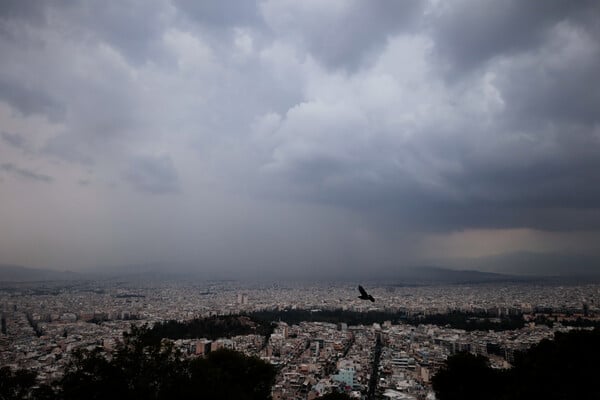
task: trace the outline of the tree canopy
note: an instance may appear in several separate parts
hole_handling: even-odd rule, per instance
[[[248,357],[236,351],[223,349],[212,352],[205,358],[184,358],[169,341],[151,342],[142,339],[147,332],[147,328],[133,328],[132,333],[125,335],[124,339],[109,359],[99,349],[78,351],[74,353],[62,379],[50,385],[43,385],[38,388],[35,384],[35,373],[26,371],[11,372],[8,368],[0,369],[0,400],[32,398],[36,400],[51,399],[77,400],[164,399],[218,399],[263,400],[270,398],[270,393],[275,377],[275,370],[273,366],[255,357]]]
[[[584,400],[600,400],[600,389],[595,380],[600,374],[600,366],[596,357],[600,352],[600,330],[591,331],[572,331],[568,333],[556,333],[554,340],[544,340],[527,351],[516,354],[513,368],[505,370],[492,369],[485,357],[462,353],[449,357],[444,366],[432,379],[433,387],[439,400],[465,400],[474,399],[507,400],[523,400],[528,399],[561,400],[573,399]]]

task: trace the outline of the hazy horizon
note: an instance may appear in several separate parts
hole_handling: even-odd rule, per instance
[[[0,4],[0,238],[0,264],[79,271],[99,267],[163,262],[242,274],[341,276],[365,269],[393,273],[398,266],[451,265],[457,261],[520,253],[564,255],[563,264],[588,262],[600,274],[600,118],[600,89],[596,83],[600,68],[600,3],[589,1],[531,3],[465,0],[439,1],[233,1],[203,2],[175,0],[84,2],[47,2],[8,0]],[[510,273],[525,272],[527,265],[515,262]],[[535,267],[543,271],[545,261],[539,258]]]

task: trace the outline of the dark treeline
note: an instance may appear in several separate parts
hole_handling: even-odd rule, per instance
[[[273,331],[273,321],[283,321],[289,324],[297,324],[304,322],[346,323],[350,325],[368,325],[390,321],[397,324],[401,322],[413,325],[426,324],[432,324],[470,331],[477,330],[490,330],[501,331],[521,328],[525,325],[521,316],[505,316],[499,319],[493,315],[484,313],[470,313],[455,311],[446,314],[424,315],[408,315],[402,312],[395,313],[380,311],[359,312],[339,309],[316,311],[298,309],[300,310],[271,310],[257,311],[242,315],[213,316],[185,321],[170,320],[158,323],[144,333],[143,339],[149,343],[158,342],[164,338],[175,340],[180,339],[206,338],[213,340],[220,338],[227,338],[240,335],[254,334],[263,335],[266,341]]]
[[[119,294],[114,296],[116,298],[126,298],[124,299],[131,298],[143,298],[147,297],[145,295],[137,294]]]
[[[486,357],[463,353],[449,357],[444,366],[432,379],[433,387],[439,400],[473,400],[477,399],[502,400],[521,400],[530,399],[563,400],[567,399],[590,400],[600,399],[600,386],[595,382],[600,374],[600,365],[597,361],[597,356],[600,352],[600,330],[590,331],[574,331],[567,333],[556,333],[554,340],[544,340],[527,351],[516,354],[513,369],[499,370],[491,368]]]
[[[91,319],[85,321],[91,323],[97,324],[99,325],[103,323],[111,320],[108,315],[98,315],[100,316],[95,316]],[[141,319],[138,316],[134,315],[127,315],[120,319],[126,321],[133,321]]]
[[[257,334],[267,337],[272,333],[273,329],[272,325],[264,320],[247,316],[238,316],[213,316],[206,318],[200,318],[187,321],[178,321],[172,320],[158,323],[144,334],[144,339],[151,341],[159,341],[163,338],[167,338],[175,340],[180,339],[206,338],[214,340],[220,338],[227,338],[240,335]]]
[[[463,329],[467,331],[484,330],[503,331],[523,328],[525,323],[522,316],[503,316],[500,318],[488,314],[474,313],[467,313],[456,311],[445,314],[439,314],[424,316],[417,318],[409,318],[406,322],[413,325],[422,324],[429,324],[441,326],[449,326],[456,329]]]
[[[76,352],[67,367],[62,379],[47,385],[36,384],[36,372],[20,370],[13,372],[7,367],[0,368],[0,400],[26,399],[39,400],[70,400],[173,399],[216,399],[265,400],[270,398],[270,391],[275,379],[275,370],[272,365],[254,357],[248,357],[235,351],[222,349],[211,353],[205,358],[184,358],[167,342],[151,344],[141,339],[146,332],[146,328],[132,328],[132,333],[125,335],[124,339],[109,359],[98,350]]]
[[[600,321],[591,319],[579,317],[573,320],[568,320],[562,319],[559,321],[563,326],[580,327],[600,328]],[[546,325],[552,328],[557,321],[556,318],[551,317],[542,315],[538,315],[534,320],[535,324]]]
[[[41,337],[44,333],[43,329],[39,326],[38,322],[34,320],[33,316],[30,313],[26,313],[26,317],[29,324],[34,331],[37,337]]]
[[[499,318],[492,314],[454,311],[445,314],[423,315],[408,315],[404,312],[396,312],[374,311],[363,312],[338,309],[314,311],[302,309],[294,310],[264,310],[241,315],[215,316],[184,321],[171,320],[158,323],[144,335],[145,340],[157,342],[163,338],[178,339],[206,338],[214,340],[220,338],[226,338],[239,335],[258,334],[268,339],[273,330],[272,322],[283,321],[289,324],[298,324],[302,322],[310,322],[345,323],[349,325],[370,325],[387,321],[394,323],[404,323],[416,326],[420,324],[431,324],[470,331],[479,330],[489,330],[500,331],[518,329],[524,326],[523,316],[503,316]]]
[[[374,323],[381,323],[388,320],[396,322],[401,318],[401,314],[392,313],[380,311],[373,311],[363,312],[338,309],[332,310],[324,310],[314,311],[302,309],[288,310],[266,310],[253,312],[248,314],[251,318],[268,321],[282,321],[291,324],[298,324],[301,322],[310,322],[345,323],[349,325],[370,325]]]
[[[566,326],[579,327],[585,327],[600,328],[600,321],[596,320],[592,320],[585,318],[578,317],[577,319],[573,320],[561,321],[562,325]]]
[[[404,312],[369,311],[363,312],[337,309],[316,311],[306,310],[269,310],[253,312],[247,315],[258,320],[273,321],[283,321],[289,324],[297,324],[304,321],[313,322],[344,323],[351,325],[368,325],[390,321],[396,324],[400,322],[416,326],[420,324],[431,324],[441,326],[448,326],[452,328],[470,331],[479,330],[491,330],[498,331],[518,329],[524,326],[523,316],[504,316],[500,318],[494,315],[486,313],[476,313],[453,311],[445,314],[423,315],[408,315]]]
[[[332,392],[334,393],[329,393],[315,399],[318,400],[352,400],[353,398],[348,395],[348,394],[336,392]]]

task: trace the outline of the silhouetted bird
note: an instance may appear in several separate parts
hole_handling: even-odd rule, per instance
[[[361,299],[362,300],[369,300],[372,302],[374,302],[375,301],[373,297],[367,293],[365,289],[360,285],[359,284],[358,288],[361,294],[361,295],[357,297]]]

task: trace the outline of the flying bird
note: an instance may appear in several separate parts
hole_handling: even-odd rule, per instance
[[[360,285],[359,284],[358,289],[361,294],[361,295],[357,297],[360,298],[362,300],[369,300],[372,302],[376,301],[375,300],[372,295],[369,295],[364,288]]]

